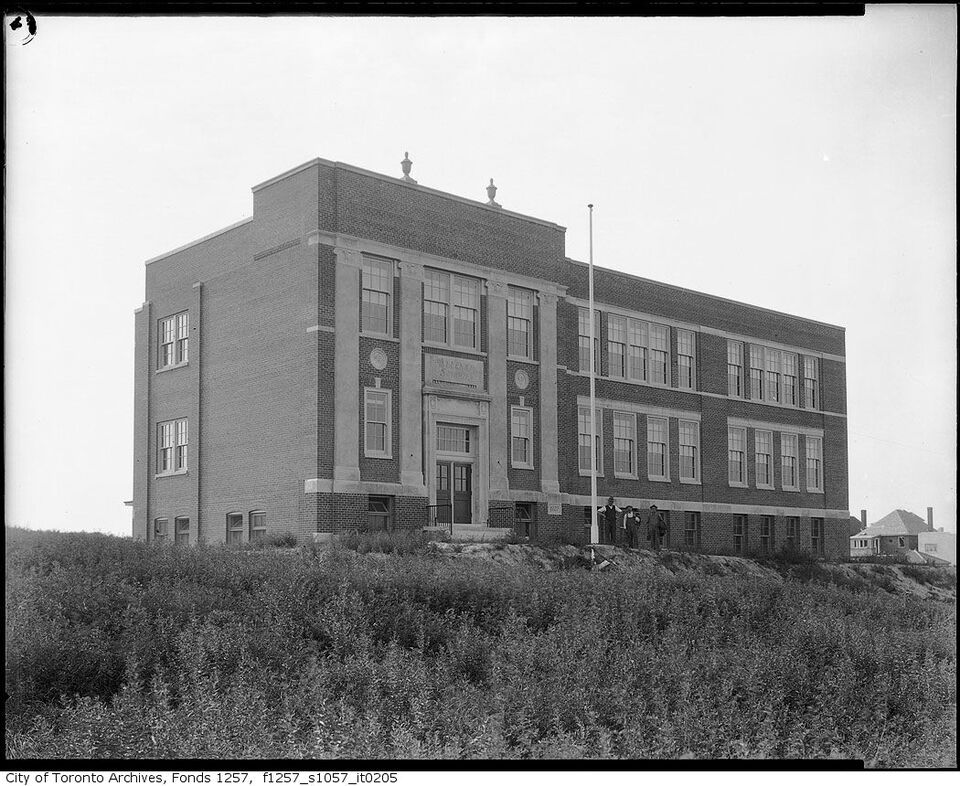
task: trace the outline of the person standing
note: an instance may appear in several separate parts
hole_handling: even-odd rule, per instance
[[[616,506],[614,498],[612,496],[608,498],[606,505],[598,509],[600,516],[602,525],[600,535],[601,543],[612,545],[614,543],[617,520],[617,515],[621,512],[620,508]]]
[[[629,548],[640,548],[640,535],[639,535],[641,524],[640,515],[639,511],[632,506],[626,506],[623,520],[626,528],[627,540]]]
[[[651,543],[651,548],[655,551],[659,551],[661,546],[661,542],[666,533],[666,525],[663,517],[655,504],[652,504],[647,519],[647,524],[648,538]]]

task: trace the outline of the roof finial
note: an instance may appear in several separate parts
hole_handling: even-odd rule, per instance
[[[487,205],[495,207],[502,207],[495,200],[496,193],[498,189],[494,184],[493,179],[494,178],[490,178],[489,184],[486,188],[488,196],[488,200]]]
[[[403,180],[412,183],[418,182],[411,177],[410,174],[413,162],[409,158],[409,153],[405,151],[405,156],[401,163],[403,174]]]

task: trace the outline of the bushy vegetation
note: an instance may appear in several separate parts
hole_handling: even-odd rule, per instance
[[[134,758],[200,757],[329,758],[861,757],[876,767],[955,766],[956,607],[882,592],[850,592],[846,588],[740,576],[511,568],[478,560],[444,559],[427,548],[381,548],[377,558],[346,548],[248,551],[209,547],[160,547],[104,536],[6,530],[6,753],[7,757]]]

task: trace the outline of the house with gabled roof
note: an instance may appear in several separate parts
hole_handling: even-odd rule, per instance
[[[918,534],[932,530],[932,509],[928,509],[929,521],[925,521],[917,515],[909,511],[897,509],[850,537],[850,556],[854,558],[859,557],[904,555],[908,552],[918,550]]]

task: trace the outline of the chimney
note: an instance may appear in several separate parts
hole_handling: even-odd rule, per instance
[[[861,509],[860,515],[862,527],[866,529],[868,525],[867,522],[867,509]]]
[[[934,531],[933,516],[933,507],[927,507],[927,519],[928,531],[932,532]]]

